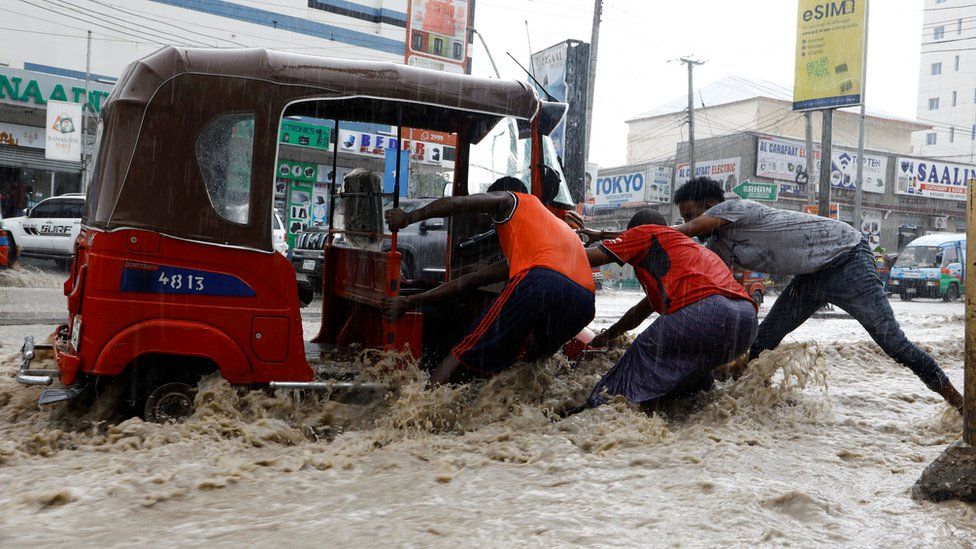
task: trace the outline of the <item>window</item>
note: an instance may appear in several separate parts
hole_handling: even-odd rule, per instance
[[[959,18],[957,21],[957,34],[961,34],[962,32],[962,18]]]
[[[933,75],[940,75],[942,71],[942,64],[943,63],[940,62],[936,63],[932,63],[931,65],[931,69],[930,74]]]
[[[976,141],[976,125],[975,123],[972,127],[971,136],[971,140]]]
[[[245,224],[249,222],[249,211],[252,157],[254,136],[254,114],[232,114],[223,116],[213,121],[201,132],[195,147],[196,157],[211,204],[218,215],[231,222]]]
[[[954,127],[950,127],[950,136],[949,134],[950,143],[954,142],[954,132],[955,128]]]
[[[946,266],[950,264],[959,262],[959,261],[955,245],[950,244],[944,248],[943,259],[942,265]]]
[[[945,26],[936,26],[933,31],[933,39],[937,41],[943,39],[945,34]]]
[[[952,93],[952,105],[954,108],[957,104],[957,93],[958,92],[954,91]]]
[[[939,108],[939,98],[937,97],[935,98],[930,98],[928,102],[928,109],[931,110],[938,110]]]
[[[926,144],[929,145],[936,145],[937,143],[937,134],[933,132],[934,133],[930,133],[926,134]]]
[[[46,200],[35,206],[30,212],[29,218],[58,218],[62,217],[62,208],[63,200]]]
[[[954,59],[954,69],[955,71],[959,71],[960,65],[960,56],[956,55]]]
[[[66,201],[63,209],[65,213],[64,217],[74,219],[82,218],[85,202],[80,200],[69,200]]]

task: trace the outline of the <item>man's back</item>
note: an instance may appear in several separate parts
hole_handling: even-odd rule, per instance
[[[591,291],[595,291],[592,275],[583,245],[576,233],[547,210],[537,198],[531,195],[520,193],[512,193],[517,202],[510,218],[496,222],[496,228],[503,251],[509,263],[511,277],[532,268],[539,267],[550,269],[563,275]]]
[[[728,221],[706,244],[728,264],[733,264],[759,272],[775,274],[805,274],[819,270],[858,244],[862,237],[855,229],[842,222],[799,212],[772,208],[749,200],[727,200],[707,210],[704,215]]]

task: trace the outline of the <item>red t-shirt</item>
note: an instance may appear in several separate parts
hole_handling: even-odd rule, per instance
[[[717,255],[673,228],[656,225],[643,225],[628,230],[616,239],[604,241],[599,246],[620,265],[627,263],[633,266],[637,277],[655,311],[661,314],[672,313],[686,306],[713,295],[751,300],[743,287],[736,282],[731,272]]]
[[[510,216],[502,220],[495,220],[496,229],[502,250],[508,261],[510,277],[537,267],[547,268],[563,275],[592,292],[596,292],[593,277],[584,246],[576,233],[564,222],[551,213],[535,196],[521,193],[511,193],[517,203]]]

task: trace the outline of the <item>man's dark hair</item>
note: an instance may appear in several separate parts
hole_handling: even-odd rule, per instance
[[[724,201],[724,192],[721,184],[707,177],[695,177],[687,182],[677,189],[674,196],[674,202],[679,203],[689,201],[697,203],[701,203],[710,200],[714,200],[720,203]]]
[[[505,176],[498,179],[489,186],[486,192],[503,192],[505,191],[526,194],[528,191],[526,185],[520,180],[514,177],[509,176]]]
[[[647,208],[637,211],[631,218],[627,226],[627,230],[642,225],[656,225],[667,226],[668,224],[663,215],[655,210]]]

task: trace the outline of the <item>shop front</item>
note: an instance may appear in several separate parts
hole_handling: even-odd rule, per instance
[[[85,80],[4,67],[0,67],[0,215],[5,218],[22,215],[23,210],[50,196],[83,191],[82,177],[83,165],[80,157],[78,161],[48,159],[45,154],[47,109],[49,101],[62,101],[72,103],[85,103]],[[86,149],[89,157],[93,151],[95,119],[111,89],[111,84],[90,80],[88,87],[88,103],[91,108],[86,135]],[[78,131],[82,131],[82,124],[79,120]]]

